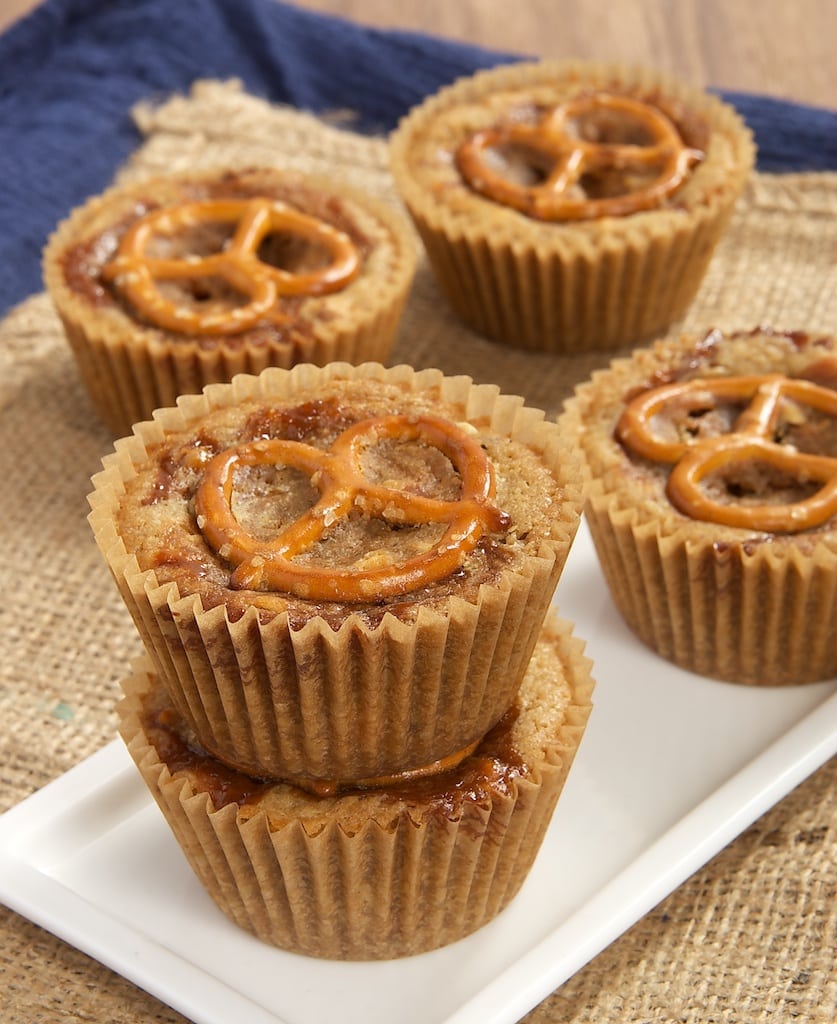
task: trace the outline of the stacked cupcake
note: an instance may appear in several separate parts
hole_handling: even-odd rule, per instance
[[[538,850],[589,716],[592,682],[582,643],[548,609],[580,520],[582,469],[556,424],[496,388],[430,371],[334,363],[239,376],[162,410],[119,442],[94,480],[91,520],[93,531],[148,651],[123,684],[121,734],[193,868],[213,899],[236,923],[282,948],[316,956],[351,959],[391,958],[431,949],[461,938],[493,918],[518,891]]]

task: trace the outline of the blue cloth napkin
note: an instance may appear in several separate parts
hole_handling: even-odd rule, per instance
[[[250,93],[317,113],[349,108],[356,113],[358,131],[387,133],[411,106],[455,77],[522,56],[477,48],[417,33],[368,29],[337,18],[305,11],[274,0],[49,0],[0,36],[0,314],[41,287],[40,252],[50,230],[73,206],[104,187],[140,141],[129,112],[137,100],[187,91],[196,78],[241,78]],[[743,93],[724,93],[755,131],[761,171],[799,171],[837,169],[837,113]]]

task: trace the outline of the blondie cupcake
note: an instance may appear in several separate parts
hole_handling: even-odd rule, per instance
[[[44,282],[64,325],[83,380],[96,409],[116,437],[129,433],[132,423],[149,418],[154,408],[173,404],[180,393],[198,393],[208,383],[228,381],[238,372],[257,372],[268,366],[290,367],[298,362],[387,360],[415,269],[416,245],[406,220],[385,204],[337,185],[271,167],[182,173],[112,188],[74,211],[54,232],[44,252]]]
[[[462,79],[434,94],[405,117],[391,138],[391,163],[396,184],[422,238],[437,281],[455,313],[470,327],[491,340],[526,349],[564,354],[613,349],[646,341],[676,321],[691,303],[755,160],[751,134],[733,109],[716,98],[650,71],[595,63],[544,61],[501,66]]]
[[[267,942],[306,955],[336,959],[389,959],[433,949],[464,937],[494,918],[518,892],[535,859],[585,728],[593,685],[581,642],[572,636],[568,625],[552,619],[535,648],[531,664],[511,707],[463,761],[444,772],[417,779],[394,779],[376,787],[318,796],[288,784],[263,782],[233,771],[207,755],[174,707],[149,662],[140,663],[123,685],[126,696],[119,707],[120,731],[135,762],[202,885],[233,922]]]
[[[837,342],[830,336],[761,328],[736,334],[717,331],[665,341],[616,361],[578,388],[562,417],[562,426],[582,449],[588,476],[586,516],[608,586],[625,621],[646,644],[681,667],[700,674],[753,685],[798,684],[837,676]]]
[[[422,768],[434,771],[464,756],[507,710],[520,683],[578,526],[582,499],[581,466],[554,422],[492,386],[402,366],[333,364],[269,370],[183,398],[119,442],[94,480],[91,521],[95,536],[178,711],[211,755],[247,773],[316,789],[335,780],[360,783]]]

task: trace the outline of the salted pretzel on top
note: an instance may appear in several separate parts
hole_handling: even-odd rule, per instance
[[[224,450],[207,463],[195,500],[197,523],[209,545],[226,561],[236,566],[230,584],[237,589],[268,589],[312,600],[366,602],[402,595],[441,580],[457,570],[484,533],[508,529],[509,516],[494,506],[495,482],[492,466],[480,443],[451,422],[437,417],[392,414],[364,420],[342,431],[328,450],[285,439],[255,440]],[[327,529],[356,509],[399,526],[424,523],[447,523],[443,537],[425,551],[400,563],[371,567],[316,565],[293,560],[324,536]],[[319,500],[299,518],[285,525],[272,540],[257,539],[238,522],[232,509],[236,469],[255,466],[288,466],[303,472],[320,493]],[[420,441],[444,453],[461,478],[461,491],[456,501],[440,500],[374,483],[365,477],[361,461],[365,449],[385,439]]]
[[[258,197],[249,199],[211,199],[188,202],[151,211],[134,223],[122,238],[115,256],[103,269],[104,278],[112,282],[134,308],[150,322],[175,333],[226,335],[249,329],[264,317],[279,322],[288,319],[276,305],[281,296],[320,295],[344,288],[359,272],[360,256],[347,234],[278,200]],[[270,234],[293,235],[327,253],[328,262],[319,269],[299,273],[274,266],[259,258],[259,247]],[[234,226],[231,239],[220,251],[208,255],[186,254],[173,258],[159,258],[148,255],[149,246],[156,237],[170,239],[190,230],[220,224]],[[249,300],[242,304],[209,304],[203,311],[197,302],[184,303],[164,294],[159,283],[169,281],[195,281],[212,277],[218,278]]]
[[[686,144],[673,121],[660,108],[628,96],[600,92],[579,96],[548,109],[535,124],[512,120],[473,134],[461,144],[456,153],[457,167],[473,190],[536,219],[554,221],[590,219],[608,216],[624,216],[657,207],[682,185],[692,167],[703,159],[704,154]],[[527,168],[532,181],[518,182],[497,162],[497,154],[515,155]],[[626,136],[637,141],[623,141]]]
[[[837,455],[803,452],[795,446],[775,439],[790,405],[796,405],[797,417],[807,408],[837,419],[837,391],[806,380],[774,374],[684,380],[655,387],[636,396],[625,408],[617,425],[616,435],[623,445],[643,458],[674,464],[667,483],[667,494],[676,508],[695,519],[764,531],[790,533],[818,527],[837,515]],[[758,503],[713,500],[700,484],[713,473],[725,480],[735,480],[736,470],[759,463],[778,471],[804,489],[818,483],[819,488],[806,499],[785,503]],[[686,436],[669,442],[653,431],[651,421],[676,407],[692,415],[703,415],[726,401],[744,406],[729,432],[711,436]]]

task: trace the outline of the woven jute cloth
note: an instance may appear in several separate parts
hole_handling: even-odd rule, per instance
[[[112,442],[97,422],[47,297],[36,294],[11,312],[0,327],[0,477],[4,482],[0,585],[5,596],[0,613],[0,810],[7,809],[114,738],[118,683],[141,644],[94,545],[86,520],[89,479]],[[768,1024],[793,1020],[832,1024],[837,1017],[837,761],[832,759],[526,1017],[528,1024],[678,1021]],[[837,174],[754,177],[682,328],[751,328],[757,324],[833,333],[837,322]],[[134,114],[145,141],[119,176],[122,180],[189,167],[265,163],[332,175],[397,202],[387,168],[386,140],[354,135],[339,117],[325,121],[248,96],[236,82],[202,82],[189,94],[139,108]],[[61,1021],[180,1022],[184,1018],[106,968],[13,912],[0,908],[0,1020],[5,1024]],[[524,354],[482,340],[454,321],[422,262],[392,359],[494,383],[554,415],[574,385],[609,357],[561,358]]]

